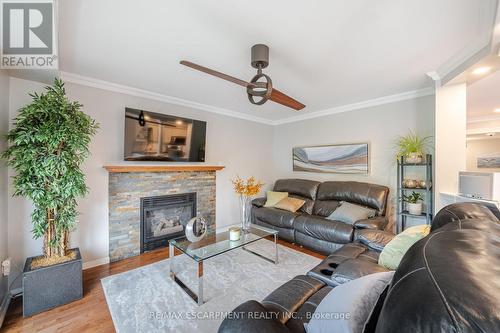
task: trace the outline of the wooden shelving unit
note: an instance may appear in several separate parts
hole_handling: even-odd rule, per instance
[[[432,165],[432,155],[427,154],[423,163],[414,163],[398,162],[397,173],[397,198],[398,202],[397,207],[397,233],[402,232],[406,227],[407,219],[410,218],[424,219],[427,225],[431,225],[433,214],[433,193],[432,184],[433,180],[432,173],[433,172]],[[426,188],[407,188],[403,187],[403,181],[405,178],[405,172],[408,167],[424,168],[425,172],[424,179],[426,183]],[[414,215],[409,213],[406,208],[406,204],[403,200],[403,194],[408,193],[413,191],[420,192],[424,197],[424,212],[420,215]]]

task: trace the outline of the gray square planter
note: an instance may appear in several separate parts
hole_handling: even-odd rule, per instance
[[[70,249],[76,251],[77,255],[75,259],[62,263],[46,267],[31,269],[31,262],[35,257],[31,257],[26,260],[23,275],[23,314],[25,317],[63,305],[82,298],[83,296],[82,271],[82,261],[79,249]]]

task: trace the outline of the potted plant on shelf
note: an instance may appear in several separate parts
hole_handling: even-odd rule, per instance
[[[237,176],[236,179],[232,180],[235,192],[239,195],[240,201],[240,212],[241,226],[243,230],[249,230],[251,222],[250,217],[250,202],[251,198],[259,193],[261,189],[264,184],[253,177],[249,177],[248,179],[244,180]]]
[[[34,210],[31,216],[33,227],[32,231],[34,239],[43,238],[43,255],[27,258],[23,272],[23,314],[27,316],[82,298],[82,263],[79,248],[68,249],[70,232],[75,228],[78,213],[76,199],[83,196],[88,192],[80,166],[89,154],[89,144],[98,127],[97,123],[90,117],[81,111],[82,105],[67,98],[63,82],[56,78],[53,85],[46,87],[45,93],[29,95],[33,98],[32,103],[20,109],[13,128],[6,137],[11,146],[1,155],[17,173],[13,178],[14,195],[26,197],[34,203]]]
[[[418,193],[419,192],[411,191],[413,192],[409,195],[403,195],[403,199],[407,204],[409,214],[416,215],[421,215],[422,213],[422,204],[423,198],[422,194]]]
[[[402,136],[398,138],[397,143],[398,152],[397,153],[397,159],[401,162],[409,163],[413,163],[417,164],[422,162],[426,151],[428,140],[432,137],[422,137],[415,133],[411,131],[406,136]]]

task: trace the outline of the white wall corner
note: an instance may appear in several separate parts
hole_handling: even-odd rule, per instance
[[[444,204],[441,200],[440,193],[458,193],[458,172],[466,169],[466,94],[467,92],[466,83],[461,83],[457,84],[448,84],[436,90],[435,123],[435,175],[434,180],[435,202],[435,212],[439,211]]]

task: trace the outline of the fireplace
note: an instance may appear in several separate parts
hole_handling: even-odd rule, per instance
[[[196,215],[196,193],[186,193],[182,194],[177,194],[147,197],[141,198],[140,217],[141,241],[141,253],[149,251],[161,247],[167,247],[169,239],[183,236],[185,226],[190,219]]]

